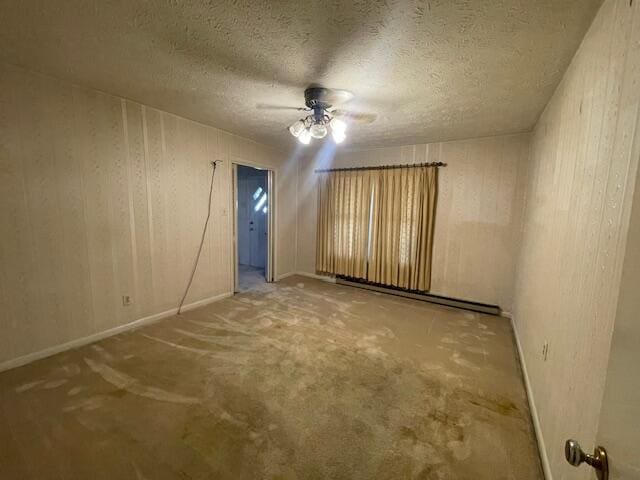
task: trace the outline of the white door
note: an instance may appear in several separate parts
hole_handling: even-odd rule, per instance
[[[267,179],[267,171],[243,167],[238,171],[237,190],[237,206],[238,264],[247,265],[265,269],[267,262],[268,240],[268,211],[269,205]]]
[[[254,202],[251,212],[250,227],[250,265],[261,268],[265,268],[267,259],[267,242],[268,244],[267,233],[268,195],[266,181],[266,177],[259,179],[255,192],[262,188],[262,192]]]
[[[597,443],[606,448],[609,458],[610,480],[640,480],[640,374],[638,370],[640,363],[640,180],[640,168],[638,171],[627,240],[617,308],[608,362],[607,374],[597,438]],[[585,445],[588,454],[591,445]]]
[[[579,468],[571,478],[591,479],[604,477],[596,475],[596,469],[589,468],[589,463],[596,463],[603,453],[599,447],[604,447],[609,473],[608,480],[640,480],[640,374],[638,370],[640,362],[640,256],[640,169],[638,169],[625,252],[614,326],[610,347],[597,433],[595,441],[588,439],[575,438],[581,448],[573,443],[565,447],[565,453],[572,464]],[[591,378],[595,389],[602,384],[600,378]],[[575,369],[589,369],[589,365],[576,365]],[[565,405],[564,408],[582,408],[578,405]]]
[[[237,224],[238,246],[238,263],[242,265],[251,265],[251,226],[253,206],[252,196],[257,187],[257,182],[255,178],[249,177],[244,177],[239,174],[237,186]]]

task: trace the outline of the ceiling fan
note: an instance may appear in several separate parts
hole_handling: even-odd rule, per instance
[[[332,108],[336,105],[350,101],[355,96],[346,90],[332,89],[316,86],[309,86],[304,93],[306,107],[293,107],[263,106],[267,108],[282,109],[289,109],[310,112],[307,116],[292,123],[288,128],[289,132],[303,144],[308,145],[312,138],[323,139],[330,131],[335,143],[342,143],[346,137],[346,131],[349,123],[372,123],[377,118],[377,114],[350,111]]]

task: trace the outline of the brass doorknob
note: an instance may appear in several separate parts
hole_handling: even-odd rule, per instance
[[[576,467],[585,462],[596,470],[596,476],[598,480],[608,480],[608,462],[607,453],[603,446],[595,446],[593,455],[586,454],[581,448],[578,442],[572,439],[568,439],[565,444],[565,458],[570,464]]]

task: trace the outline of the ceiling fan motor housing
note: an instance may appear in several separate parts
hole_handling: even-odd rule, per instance
[[[318,87],[309,87],[304,91],[305,99],[305,103],[307,107],[313,109],[316,114],[318,113],[318,110],[323,111],[328,109],[332,106],[328,100],[330,94],[330,90],[326,88]]]

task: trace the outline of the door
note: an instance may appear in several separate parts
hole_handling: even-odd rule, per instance
[[[611,480],[640,480],[640,374],[637,369],[640,364],[640,178],[640,169],[638,169],[634,196],[627,240],[616,315],[609,356],[606,380],[597,438],[597,443],[607,449]]]
[[[640,363],[640,294],[638,293],[640,284],[640,169],[638,169],[628,232],[614,325],[609,354],[603,395],[595,444],[586,443],[589,439],[575,439],[586,442],[581,446],[586,456],[582,457],[576,445],[568,445],[566,450],[569,458],[573,446],[575,451],[572,464],[579,465],[582,470],[580,478],[589,479],[595,478],[595,470],[590,473],[588,464],[599,457],[598,447],[604,447],[609,471],[608,480],[640,480],[640,375],[637,370]],[[580,408],[579,404],[566,408]],[[592,379],[596,385],[599,379]],[[593,458],[585,457],[590,454]]]
[[[250,265],[256,267],[265,268],[267,260],[267,232],[268,194],[265,176],[251,186],[255,188],[254,192],[261,192],[257,199],[253,200],[252,207],[250,211],[249,233]]]
[[[265,281],[273,281],[273,275],[271,269],[272,256],[271,233],[273,218],[271,195],[273,180],[273,171],[235,164],[234,169],[234,177],[235,181],[234,196],[236,212],[235,219],[235,250],[236,260],[235,277],[238,281],[238,265],[252,266],[265,270]]]
[[[254,202],[252,196],[257,189],[259,183],[257,178],[244,175],[244,170],[239,170],[237,185],[237,215],[238,263],[242,265],[252,265],[252,247],[255,242],[253,235],[253,210]]]

